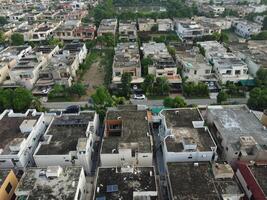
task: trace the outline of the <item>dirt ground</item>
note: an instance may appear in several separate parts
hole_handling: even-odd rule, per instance
[[[82,101],[87,101],[89,97],[90,96],[94,93],[96,88],[104,84],[104,75],[105,77],[103,66],[101,66],[100,61],[100,59],[99,59],[94,63],[92,64],[90,68],[84,75],[82,79],[82,83],[87,87],[86,95],[85,95],[79,99]]]

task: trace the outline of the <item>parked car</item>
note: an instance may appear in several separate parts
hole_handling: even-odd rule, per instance
[[[146,98],[144,94],[134,94],[133,99],[140,100],[145,100]]]
[[[80,106],[76,105],[71,105],[73,106],[68,106],[64,112],[65,113],[79,113],[80,111]]]

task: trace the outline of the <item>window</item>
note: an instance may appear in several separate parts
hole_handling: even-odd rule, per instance
[[[205,74],[209,74],[210,72],[210,70],[205,70]]]
[[[7,187],[5,189],[8,194],[11,192],[12,188],[12,187],[11,183],[8,183]]]
[[[194,75],[198,74],[197,73],[197,70],[194,70]]]

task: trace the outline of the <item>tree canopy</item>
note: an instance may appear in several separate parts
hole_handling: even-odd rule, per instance
[[[95,92],[91,97],[93,101],[93,106],[96,111],[99,115],[101,120],[103,120],[107,109],[108,107],[112,107],[114,104],[113,98],[112,98],[110,94],[105,87],[101,86],[102,87],[97,88]]]
[[[181,96],[176,96],[175,98],[167,97],[164,99],[163,104],[165,107],[172,108],[177,108],[186,107],[187,105],[183,98],[179,97]]]
[[[15,33],[11,35],[11,44],[17,46],[25,44],[24,43],[24,36],[22,34],[18,33]]]
[[[122,91],[122,95],[127,98],[129,98],[131,93],[131,86],[132,76],[131,74],[126,72],[127,73],[123,73],[121,79]]]
[[[23,112],[30,108],[33,98],[33,97],[30,91],[24,88],[19,87],[14,90],[10,89],[0,89],[0,110],[2,111],[5,109],[13,109],[17,112]]]

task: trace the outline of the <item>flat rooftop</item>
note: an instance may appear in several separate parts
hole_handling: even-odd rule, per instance
[[[210,116],[212,121],[218,130],[221,135],[223,139],[233,144],[239,142],[241,136],[252,136],[258,144],[262,145],[266,145],[267,141],[267,130],[264,130],[263,126],[256,116],[251,112],[249,110],[246,106],[208,106],[208,116]]]
[[[83,48],[84,44],[82,43],[68,43],[70,44],[66,44],[63,49],[63,50],[67,50],[71,52],[69,53],[81,52],[79,51]]]
[[[0,119],[0,144],[0,148],[2,152],[0,152],[0,155],[6,155],[11,153],[11,150],[9,149],[9,145],[13,143],[15,139],[27,139],[28,135],[27,133],[23,134],[20,129],[20,125],[25,121],[23,120],[36,120],[36,122],[37,122],[40,116],[40,115],[33,116],[32,113],[30,113],[25,117],[10,117],[6,114],[7,115],[4,115],[2,119]]]
[[[203,163],[198,163],[198,166],[194,166],[194,163],[168,163],[167,165],[169,174],[170,182],[173,194],[173,199],[185,200],[192,199],[204,199],[217,200],[221,199],[223,194],[242,195],[242,192],[233,178],[215,179],[212,170],[212,165],[207,162]]]
[[[45,176],[39,175],[47,169],[35,168],[30,168],[25,171],[16,189],[16,193],[23,192],[29,193],[29,196],[27,200],[39,200],[56,199],[73,200],[75,196],[82,167],[65,167],[59,177],[48,178]]]
[[[86,136],[86,131],[90,121],[93,121],[94,117],[94,112],[90,113],[82,113],[79,115],[64,115],[58,118],[56,117],[53,121],[46,135],[51,135],[52,137],[49,143],[47,144],[41,144],[40,147],[37,152],[36,155],[60,155],[67,154],[71,151],[75,151],[77,150],[78,140],[81,138],[85,138]]]
[[[167,109],[162,111],[161,114],[165,116],[166,123],[168,128],[177,127],[184,127],[193,128],[193,126],[192,122],[195,121],[204,121],[201,116],[200,112],[195,108],[187,108],[185,109]]]
[[[121,131],[121,136],[111,136],[105,137],[103,142],[102,149],[102,153],[112,153],[113,148],[114,149],[118,149],[119,148],[119,144],[124,143],[138,143],[140,153],[151,152],[151,144],[150,137],[146,135],[149,133],[150,135],[149,125],[147,119],[147,115],[148,115],[146,110],[133,110],[124,108],[124,110],[120,110],[108,111],[106,117],[106,121],[109,120],[117,120],[122,122]]]
[[[266,196],[267,196],[267,165],[259,165],[255,166],[249,166],[249,167],[257,181],[263,191]]]
[[[215,147],[216,146],[213,141],[209,132],[208,129],[202,128],[196,128],[198,129],[190,128],[174,128],[176,129],[172,129],[172,135],[175,137],[173,138],[168,137],[165,141],[166,141],[167,149],[170,152],[181,152],[186,151],[183,146],[183,142],[184,143],[188,145],[192,144],[196,144],[197,146],[196,150],[199,151],[210,151],[211,147]]]
[[[136,167],[133,172],[122,172],[122,168],[99,168],[96,186],[95,199],[102,197],[108,200],[119,200],[117,199],[133,200],[133,192],[157,191],[156,186],[154,167]],[[107,190],[112,187],[114,188],[113,193]],[[152,196],[151,200],[155,199]]]

